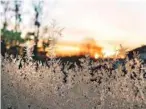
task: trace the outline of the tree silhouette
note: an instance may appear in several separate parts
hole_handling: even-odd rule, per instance
[[[6,1],[4,0],[0,2],[1,4],[2,7],[3,5],[3,9],[2,16],[4,17],[3,26],[1,29],[1,37],[4,43],[5,42],[4,46],[5,44],[5,46],[9,45],[11,47],[7,50],[9,51],[13,51],[13,53],[15,52],[13,50],[18,48],[18,45],[23,42],[25,41],[25,40],[21,38],[21,32],[19,31],[17,31],[21,21],[21,15],[20,11],[21,1],[16,0],[14,1]],[[15,13],[15,28],[11,30],[10,30],[6,27],[11,26],[11,24],[10,20],[13,16],[12,14],[11,16],[8,20],[8,15],[10,15],[12,11],[13,12]],[[13,48],[15,49],[11,50],[9,49]],[[19,54],[18,53],[18,51],[17,49],[17,53],[14,54]],[[13,5],[14,7],[14,8],[12,7]]]
[[[15,16],[15,30],[17,33],[18,29],[18,28],[22,19],[21,18],[21,14],[20,9],[21,5],[21,1],[16,0],[14,1],[15,9],[14,8]]]
[[[38,50],[37,45],[38,47],[38,42],[39,38],[38,40],[39,36],[39,31],[41,24],[40,20],[39,22],[40,16],[42,13],[42,3],[44,2],[40,1],[39,2],[38,4],[36,3],[33,4],[33,8],[35,12],[35,19],[34,24],[36,28],[36,31],[34,33],[34,42],[35,42],[33,54],[34,55],[34,59],[36,60],[38,56],[37,57],[38,53]]]
[[[9,6],[10,2],[11,1],[3,1],[5,0],[1,1],[0,2],[2,7],[3,5],[4,13],[3,11],[2,16],[4,16],[3,29],[6,29],[8,24],[7,19],[7,14],[10,10]]]

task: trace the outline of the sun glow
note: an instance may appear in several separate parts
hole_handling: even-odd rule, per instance
[[[116,55],[116,51],[111,49],[103,49],[102,53],[103,51],[103,56],[106,57],[114,57],[112,56]]]
[[[95,53],[94,58],[97,59],[100,57],[98,53]]]
[[[110,46],[106,44],[102,43],[103,44],[98,44],[93,40],[89,40],[91,41],[83,42],[85,41],[81,42],[60,42],[56,43],[56,44],[53,49],[54,49],[53,51],[55,55],[55,56],[59,57],[72,56],[79,56],[83,55],[88,54],[93,58],[97,59],[101,57],[104,58],[110,57],[112,58],[117,55],[117,54],[116,50],[114,46]],[[45,42],[42,40],[38,42],[38,51],[43,52],[47,53],[46,54],[46,56],[50,56],[47,54],[50,54],[51,50],[51,48],[49,47],[45,47],[44,49],[42,42]],[[31,41],[26,43],[30,46],[33,45],[33,42]]]

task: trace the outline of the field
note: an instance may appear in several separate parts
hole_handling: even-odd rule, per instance
[[[123,65],[118,63],[116,68],[113,68],[113,64],[114,64],[116,60],[106,60],[102,59],[97,62],[91,61],[89,57],[85,56],[84,58],[79,59],[80,63],[80,67],[78,64],[66,62],[66,64],[62,64],[62,63],[58,58],[57,60],[53,58],[47,62],[47,66],[42,64],[38,62],[34,62],[28,59],[23,62],[20,57],[15,59],[6,57],[1,57],[2,65],[1,75],[2,79],[1,83],[2,91],[1,95],[2,101],[2,109],[146,109],[146,80],[144,77],[145,71],[141,68],[143,68],[143,64],[141,60],[137,57],[130,60],[126,58]],[[37,69],[35,68],[38,64]],[[20,64],[22,65],[20,69]],[[73,67],[69,66],[73,65]]]

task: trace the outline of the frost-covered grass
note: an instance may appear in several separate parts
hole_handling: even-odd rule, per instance
[[[26,64],[22,62],[22,68],[19,69],[20,59],[21,58],[15,59],[2,58],[2,65],[1,74],[2,82],[1,80],[2,94],[2,109],[146,109],[146,79],[143,78],[144,70],[141,69],[143,65],[140,59],[136,58],[129,61],[128,57],[125,61],[124,65],[119,65],[117,69],[113,69],[113,64],[116,60],[101,60],[97,62],[92,62],[87,55],[85,58],[80,59],[81,67],[74,63],[67,63],[64,65],[58,60],[52,59],[48,62],[48,66],[43,65],[39,63],[37,72],[35,68],[37,63],[27,60]],[[71,64],[74,64],[74,67],[69,68]]]

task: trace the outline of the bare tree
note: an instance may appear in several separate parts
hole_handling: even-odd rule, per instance
[[[15,16],[15,31],[17,32],[20,25],[20,23],[22,19],[21,18],[21,14],[20,10],[21,6],[21,1],[16,0],[14,1],[15,9],[14,8]]]
[[[1,5],[2,7],[3,5],[4,13],[3,11],[2,16],[4,16],[3,29],[6,29],[8,24],[7,19],[7,14],[10,10],[9,6],[10,2],[8,1],[2,0],[4,1],[0,1]]]
[[[41,13],[42,13],[42,3],[44,2],[40,1],[39,1],[38,5],[37,3],[33,4],[33,6],[35,13],[35,19],[34,24],[36,28],[36,31],[34,33],[34,42],[35,42],[33,54],[34,55],[34,59],[37,59],[38,52],[37,48],[38,44],[39,33],[40,25],[41,27],[41,22],[39,21]]]

